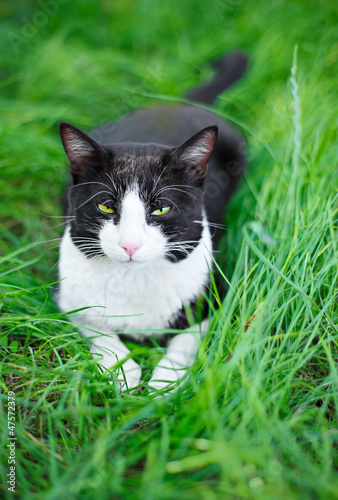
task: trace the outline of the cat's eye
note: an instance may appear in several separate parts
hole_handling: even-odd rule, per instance
[[[102,204],[98,204],[98,207],[100,211],[107,214],[111,214],[115,212],[114,211],[112,208],[108,207],[107,206]]]
[[[157,216],[166,215],[171,209],[171,207],[162,207],[152,212],[151,215]]]

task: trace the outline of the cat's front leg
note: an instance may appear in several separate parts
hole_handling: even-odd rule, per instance
[[[180,380],[184,376],[188,369],[195,361],[200,341],[204,336],[208,328],[208,320],[204,320],[200,325],[195,325],[184,332],[177,335],[169,342],[166,355],[161,360],[156,367],[154,371],[151,379],[148,384],[151,392],[168,388],[172,385]]]
[[[108,370],[114,367],[117,363],[125,358],[130,354],[129,350],[119,338],[117,334],[111,334],[109,335],[100,335],[93,339],[91,341],[90,351],[92,355],[104,369]],[[127,359],[119,369],[118,374],[118,381],[121,393],[122,391],[135,389],[140,384],[141,374],[141,369],[135,361],[131,359]]]

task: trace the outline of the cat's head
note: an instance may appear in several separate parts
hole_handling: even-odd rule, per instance
[[[202,236],[204,215],[203,184],[207,169],[207,163],[212,152],[217,136],[217,127],[213,126],[204,129],[176,148],[151,144],[124,143],[107,146],[100,145],[79,129],[63,121],[60,126],[60,133],[64,148],[68,157],[73,181],[68,192],[68,212],[71,236],[73,241],[88,257],[103,256],[113,261],[132,263],[151,263],[159,259],[178,261],[186,258],[198,244]]]

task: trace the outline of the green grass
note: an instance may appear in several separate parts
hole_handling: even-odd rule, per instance
[[[1,75],[0,225],[1,385],[0,434],[1,438],[0,498],[14,497],[7,489],[8,460],[7,393],[16,392],[16,493],[19,498],[70,499],[244,499],[338,499],[335,471],[337,460],[334,445],[337,440],[337,271],[337,82],[335,68],[338,51],[336,39],[337,13],[334,1],[210,1],[175,0],[165,3],[146,0],[119,2],[64,2],[30,38],[23,37],[41,19],[41,2],[4,0],[0,5]],[[220,243],[219,274],[229,289],[200,348],[198,358],[184,387],[164,398],[154,399],[144,390],[135,395],[120,395],[108,382],[107,375],[100,373],[73,325],[58,312],[52,298],[52,283],[56,280],[57,244],[62,232],[59,201],[68,177],[66,161],[56,129],[61,118],[88,130],[98,124],[121,117],[133,109],[162,102],[149,95],[179,96],[211,74],[205,62],[233,48],[244,48],[251,60],[247,77],[223,95],[214,109],[239,124],[248,141],[248,170],[227,214],[227,229]],[[134,357],[143,365],[146,378],[163,351],[134,345]],[[293,55],[298,44],[297,65]]]

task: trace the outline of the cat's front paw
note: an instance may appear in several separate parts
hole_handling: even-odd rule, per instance
[[[150,381],[148,384],[149,395],[154,396],[154,398],[157,398],[165,396],[166,394],[174,392],[177,388],[174,384],[161,381]]]
[[[117,381],[119,385],[119,389],[121,393],[126,392],[134,393],[137,388],[140,384],[141,378],[141,373],[142,375],[141,369],[137,363],[130,359],[123,364],[122,368],[119,369]]]
[[[174,367],[170,361],[165,358],[163,358],[160,363],[155,369],[152,376],[151,380],[148,382],[148,386],[150,394],[154,394],[160,391],[172,392],[176,390],[181,384],[185,378],[182,380],[187,370],[185,368],[181,368]]]

